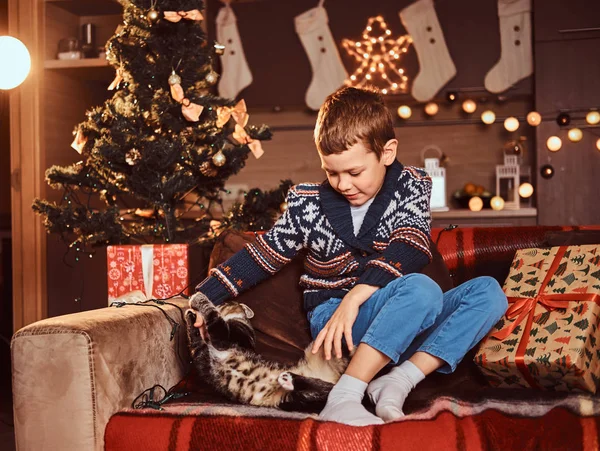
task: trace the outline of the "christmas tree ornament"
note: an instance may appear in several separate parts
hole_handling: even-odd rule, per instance
[[[213,155],[212,160],[213,164],[218,167],[222,167],[226,162],[226,157],[222,152],[220,149],[218,152]]]
[[[279,208],[281,213],[285,213],[286,212],[288,208],[288,203],[286,202],[282,202],[284,203],[281,203]]]
[[[82,154],[82,151],[87,141],[87,139],[82,132],[80,128],[78,128],[74,139],[72,143],[71,142],[71,147],[75,150],[80,154]]]
[[[218,173],[217,171],[211,163],[207,161],[204,161],[200,166],[200,172],[206,177],[215,177]]]
[[[597,110],[592,110],[586,114],[586,122],[590,125],[597,125],[600,121],[600,114]]]
[[[561,113],[557,116],[556,121],[559,126],[565,126],[570,124],[571,120],[570,114],[562,112],[564,113]]]
[[[120,84],[123,79],[123,69],[124,68],[120,67],[116,70],[116,74],[114,79],[108,87],[107,90],[113,90],[119,87]]]
[[[223,55],[225,51],[225,46],[216,41],[215,41],[213,46],[215,50],[215,54],[219,55]]]
[[[487,110],[482,113],[481,118],[482,122],[488,125],[490,125],[494,123],[496,118],[496,116],[494,112],[490,110]]]
[[[582,140],[583,136],[583,133],[581,129],[577,128],[571,128],[568,132],[568,139],[572,142],[576,143]]]
[[[362,35],[363,41],[353,41],[345,38],[341,43],[348,53],[359,63],[358,67],[346,82],[347,85],[361,87],[368,85],[378,86],[383,94],[394,94],[406,92],[408,78],[404,74],[404,69],[399,66],[401,59],[407,51],[413,40],[407,34],[396,39],[391,37],[392,32],[388,28],[382,16],[376,16],[369,19]]]
[[[323,5],[325,0],[320,0],[318,6],[308,10],[294,18],[295,30],[309,59],[312,72],[312,78],[305,95],[306,105],[313,110],[318,110],[327,96],[343,85],[347,77],[347,73],[344,67],[328,24],[328,15]]]
[[[258,159],[264,154],[264,150],[262,148],[261,141],[253,139],[248,135],[243,127],[236,123],[234,132],[231,136],[241,144],[246,144],[249,148],[253,154],[256,159]]]
[[[531,39],[531,0],[498,0],[498,10],[501,47],[501,55],[499,60],[485,76],[484,85],[489,92],[496,93],[504,92],[520,80],[531,75],[533,71],[532,46]]]
[[[433,0],[419,0],[400,11],[399,15],[401,20],[412,39],[417,55],[419,63],[419,71],[412,85],[411,94],[417,101],[424,102],[431,100],[456,74],[456,69],[448,50],[442,29],[438,20],[434,5]]]
[[[552,165],[546,164],[547,165],[543,165],[540,169],[540,173],[543,178],[548,179],[552,178],[554,174],[554,169]]]
[[[533,112],[528,113],[526,118],[527,122],[530,126],[538,126],[541,122],[542,119],[540,114],[535,111],[531,111]]]
[[[252,80],[252,75],[245,56],[237,25],[237,19],[228,1],[225,6],[220,9],[216,18],[216,33],[217,41],[223,43],[227,47],[225,53],[220,56],[222,68],[221,78],[218,85],[218,91],[220,96],[234,99],[245,87],[251,84]],[[210,81],[207,75],[207,81],[212,84],[217,80]]]
[[[152,25],[153,24],[157,23],[160,18],[160,14],[159,13],[156,9],[153,8],[148,11],[147,16],[147,17]]]
[[[551,136],[547,139],[546,143],[547,147],[550,151],[555,152],[561,149],[562,145],[562,140],[557,136]]]
[[[218,107],[216,111],[217,115],[216,126],[221,128],[228,122],[231,117],[233,117],[236,123],[242,127],[246,127],[249,117],[247,113],[246,102],[242,99],[233,107]]]
[[[133,166],[134,165],[138,162],[141,157],[141,155],[138,149],[133,148],[128,151],[125,156],[125,159],[128,164]]]
[[[211,70],[205,77],[205,79],[210,85],[214,85],[217,81],[219,76],[216,72]]]
[[[203,16],[198,9],[187,11],[164,11],[164,16],[165,20],[176,23],[183,19],[195,21],[199,21],[203,20]]]
[[[181,84],[181,80],[182,81],[180,76],[176,74],[175,70],[173,70],[168,79],[168,83],[172,86],[177,84]]]

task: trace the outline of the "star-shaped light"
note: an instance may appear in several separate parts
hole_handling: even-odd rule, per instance
[[[362,41],[343,40],[342,44],[346,51],[360,63],[358,67],[345,83],[349,86],[361,87],[370,84],[380,87],[383,94],[405,92],[408,78],[404,74],[404,69],[398,66],[402,57],[412,43],[411,35],[405,35],[395,39],[391,37],[391,32],[388,28],[382,16],[377,16],[369,19],[362,36]]]

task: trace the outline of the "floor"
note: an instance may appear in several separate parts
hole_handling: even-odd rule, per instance
[[[0,336],[0,451],[14,451],[15,447],[13,422],[12,401],[11,372],[10,350],[8,338]]]

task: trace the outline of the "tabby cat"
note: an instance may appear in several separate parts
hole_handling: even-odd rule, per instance
[[[279,408],[290,411],[318,412],[324,407],[328,394],[348,365],[348,358],[325,360],[322,349],[317,355],[311,352],[312,343],[306,348],[304,357],[295,365],[285,365],[266,361],[254,352],[255,342],[255,333],[249,321],[254,315],[251,309],[243,304],[232,302],[216,307],[201,293],[197,293],[190,298],[190,308],[186,313],[187,329],[192,360],[201,377],[216,390],[230,399],[246,404]],[[203,338],[198,328],[194,327],[197,313],[204,318],[208,337]]]

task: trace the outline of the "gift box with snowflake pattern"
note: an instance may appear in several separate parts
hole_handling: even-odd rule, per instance
[[[501,387],[530,387],[563,391],[580,390],[595,393],[600,381],[600,245],[584,245],[518,250],[514,258],[503,289],[510,303],[506,314],[482,342],[475,357],[475,361],[491,385]]]
[[[133,292],[139,293],[144,299],[165,299],[183,292],[188,293],[189,268],[188,263],[188,246],[183,244],[159,245],[115,245],[107,247],[108,300],[109,304],[116,299]]]

